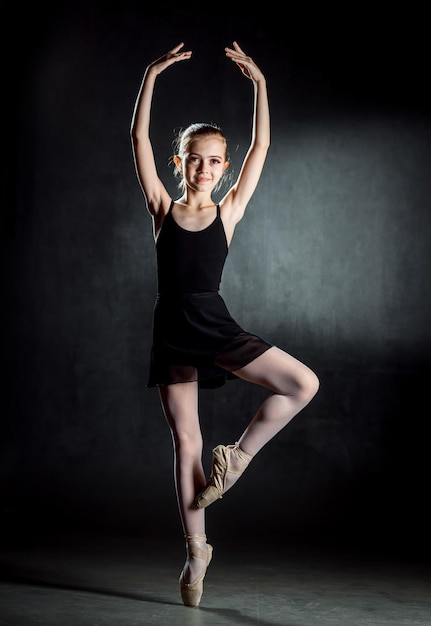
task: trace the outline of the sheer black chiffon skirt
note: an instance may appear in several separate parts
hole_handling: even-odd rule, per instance
[[[200,387],[211,388],[222,386],[227,380],[235,378],[234,371],[243,367],[268,350],[272,345],[254,334],[245,331],[231,316],[221,295],[216,291],[170,296],[158,295],[154,308],[153,333],[149,376],[147,386],[152,387],[194,381],[198,381]]]

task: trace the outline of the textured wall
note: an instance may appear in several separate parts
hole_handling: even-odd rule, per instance
[[[313,403],[256,458],[242,485],[209,513],[208,526],[240,530],[245,521],[270,529],[339,537],[357,529],[380,542],[399,542],[399,528],[414,528],[418,538],[428,525],[423,490],[430,476],[426,460],[427,410],[415,406],[425,401],[430,367],[430,241],[431,157],[429,101],[422,78],[423,51],[418,36],[407,52],[398,47],[397,33],[420,29],[420,22],[397,22],[391,36],[363,18],[352,32],[348,24],[336,29],[330,15],[300,16],[282,27],[273,14],[234,13],[213,16],[205,31],[201,18],[186,16],[177,8],[148,12],[134,3],[88,4],[45,14],[41,31],[27,34],[23,67],[11,74],[9,179],[6,197],[6,243],[11,327],[4,326],[9,353],[8,409],[0,468],[4,484],[4,519],[11,520],[32,509],[34,520],[153,529],[171,525],[177,515],[172,479],[171,442],[155,390],[145,389],[155,289],[155,261],[150,222],[133,169],[129,136],[131,114],[145,64],[181,40],[194,50],[194,60],[171,69],[157,82],[152,139],[167,186],[175,196],[175,182],[167,165],[174,129],[197,120],[220,122],[230,139],[233,168],[237,172],[249,138],[252,85],[224,57],[223,48],[235,37],[266,71],[271,104],[273,140],[261,182],[236,233],[227,263],[221,291],[238,322],[302,359],[318,373],[322,387]],[[205,461],[209,466],[213,444],[235,440],[266,394],[240,381],[201,395],[202,422],[206,440]]]

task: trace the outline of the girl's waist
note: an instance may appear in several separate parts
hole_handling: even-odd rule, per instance
[[[218,290],[212,290],[208,291],[195,291],[173,292],[174,291],[166,292],[158,292],[156,298],[157,301],[167,301],[189,299],[196,299],[214,297],[220,295]]]

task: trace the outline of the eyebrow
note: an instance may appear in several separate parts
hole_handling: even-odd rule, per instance
[[[214,158],[223,159],[223,157],[219,155],[207,155],[209,156],[205,158]],[[189,155],[190,156],[197,156],[202,157],[202,154],[194,152],[190,152]]]

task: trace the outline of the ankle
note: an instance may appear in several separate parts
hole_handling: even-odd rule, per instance
[[[235,442],[233,448],[237,457],[243,461],[245,463],[250,463],[253,457],[254,456],[250,454],[245,451],[238,442]]]
[[[229,446],[230,450],[229,461],[229,466],[228,473],[233,474],[242,474],[248,466],[252,459],[251,455],[249,455],[242,450],[237,443],[236,444]]]
[[[188,559],[196,558],[205,560],[207,551],[207,538],[205,534],[201,533],[194,533],[185,535],[186,541],[186,550]]]
[[[185,533],[184,536],[186,540],[186,545],[193,543],[206,544],[207,538],[206,534],[204,533]]]

